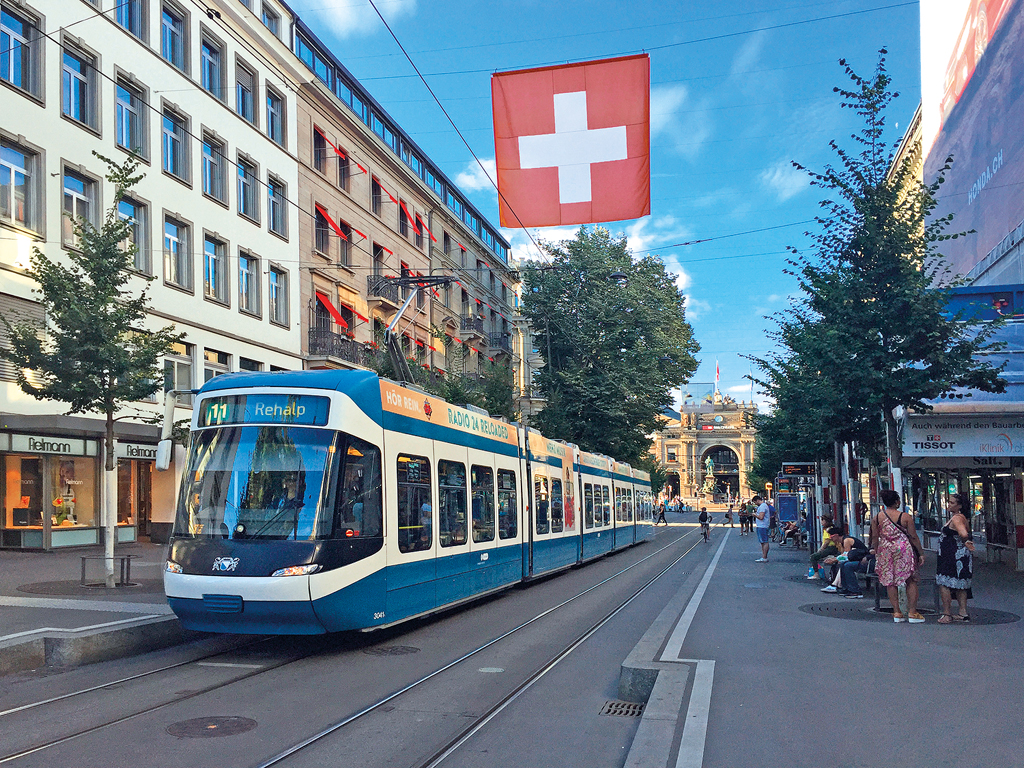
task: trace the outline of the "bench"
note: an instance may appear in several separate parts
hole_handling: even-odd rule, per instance
[[[880,585],[875,569],[875,558],[870,558],[866,573],[857,573],[858,579],[863,579],[865,590],[873,586],[874,594],[875,611],[880,611],[881,596],[888,590]],[[941,613],[940,591],[933,576],[922,576],[918,574],[918,607],[920,608],[924,591],[924,586],[928,583],[932,584],[935,609],[936,614]]]
[[[127,555],[115,555],[114,558],[120,561],[119,575],[119,579],[116,583],[117,586],[134,586],[131,581],[131,559],[138,555],[129,554]],[[104,555],[81,555],[81,573],[80,584],[83,586],[89,586],[86,580],[86,571],[87,561],[92,560],[101,560],[106,561],[108,558]]]

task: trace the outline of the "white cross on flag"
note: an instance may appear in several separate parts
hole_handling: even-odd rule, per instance
[[[647,54],[627,57],[495,74],[491,77],[501,226],[509,227],[568,225],[635,219],[650,213],[650,60]]]

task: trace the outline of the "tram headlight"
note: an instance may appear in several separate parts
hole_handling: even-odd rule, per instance
[[[318,571],[322,567],[318,564],[294,566],[278,569],[271,574],[272,577],[309,575]]]
[[[171,573],[179,574],[183,573],[183,567],[173,561],[167,560],[165,566],[165,571]]]

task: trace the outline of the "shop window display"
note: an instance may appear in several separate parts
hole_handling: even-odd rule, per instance
[[[96,526],[96,461],[89,457],[73,457],[6,455],[4,459],[4,527],[11,528],[42,527],[44,514],[49,514],[52,528]]]

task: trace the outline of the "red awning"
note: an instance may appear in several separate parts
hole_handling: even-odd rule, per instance
[[[318,291],[317,290],[316,295],[319,302],[326,308],[333,318],[335,323],[348,330],[348,324],[338,310],[326,295]]]
[[[360,320],[365,323],[369,323],[371,321],[358,312],[355,308],[348,304],[344,302],[339,302],[348,309]]]

